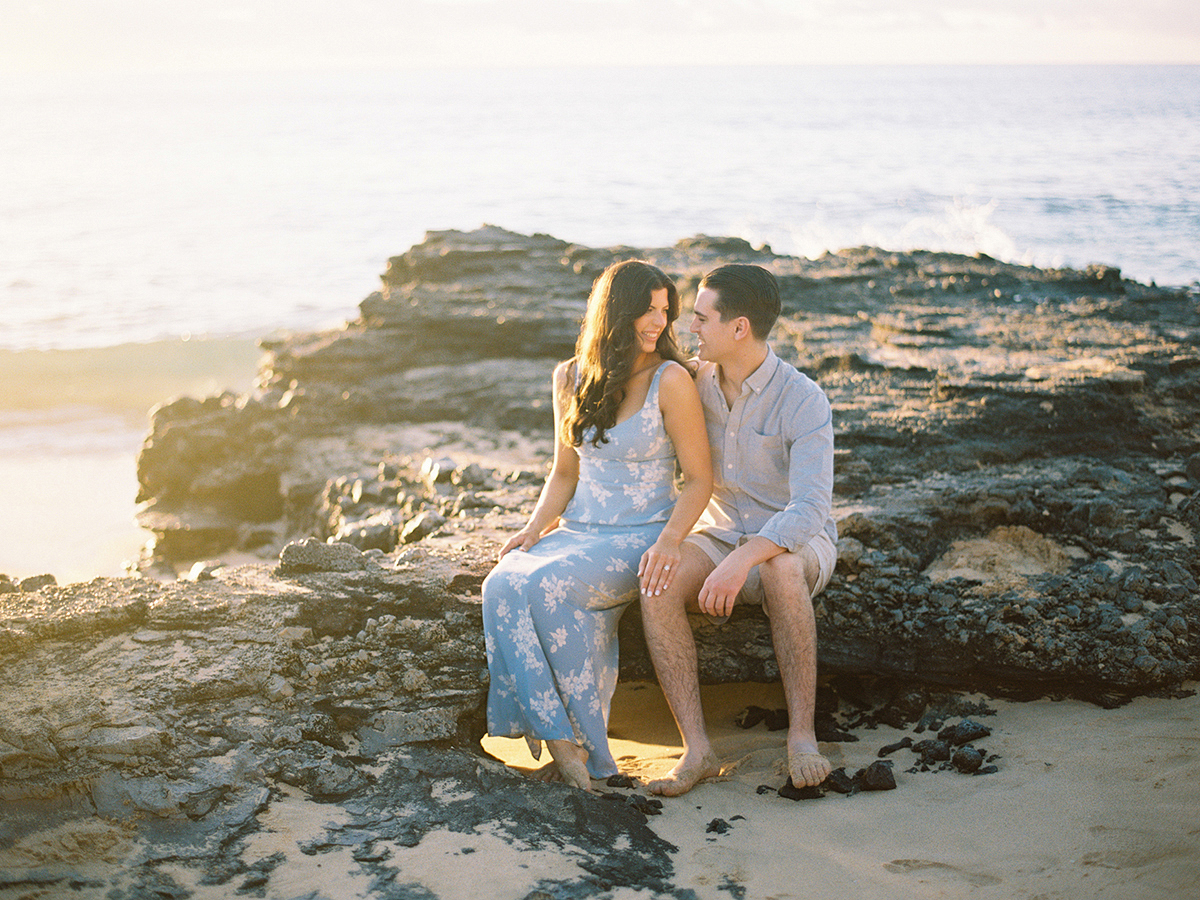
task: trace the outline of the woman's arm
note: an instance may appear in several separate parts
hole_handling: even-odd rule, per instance
[[[665,428],[674,446],[684,482],[671,515],[655,543],[642,557],[638,571],[640,588],[644,594],[656,594],[667,588],[677,572],[681,555],[680,545],[707,505],[712,491],[713,477],[703,409],[696,386],[686,369],[680,366],[670,366],[662,373],[659,390],[659,403],[663,416]]]
[[[562,442],[561,425],[573,384],[571,360],[559,364],[554,371],[553,404],[555,431],[555,448],[552,468],[542,489],[537,503],[527,524],[504,544],[499,553],[500,558],[516,547],[527,551],[556,523],[574,494],[578,482],[579,460],[576,448]]]

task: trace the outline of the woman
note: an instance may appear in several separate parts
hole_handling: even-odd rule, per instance
[[[539,774],[590,791],[590,778],[605,778],[618,772],[607,741],[607,720],[617,677],[617,625],[622,612],[642,591],[651,593],[668,587],[681,557],[680,544],[707,504],[713,482],[702,406],[671,326],[680,313],[675,286],[661,270],[643,261],[629,260],[609,266],[594,283],[574,357],[555,367],[553,397],[556,439],[552,468],[528,523],[503,545],[499,563],[483,584],[483,615],[491,683],[488,702],[489,733],[496,736],[525,736],[536,759],[545,740],[553,759]],[[676,496],[676,461],[684,479]]]

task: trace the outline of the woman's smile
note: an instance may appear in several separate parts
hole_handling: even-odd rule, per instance
[[[656,348],[658,340],[666,328],[669,321],[667,291],[664,287],[651,292],[651,303],[646,312],[633,321],[635,332],[642,343],[642,352],[651,352]]]

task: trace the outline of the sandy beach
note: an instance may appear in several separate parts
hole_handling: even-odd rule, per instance
[[[907,772],[915,758],[908,749],[894,752],[897,789],[796,801],[779,797],[784,732],[738,728],[733,717],[749,704],[773,708],[783,700],[778,685],[727,685],[703,690],[711,734],[723,763],[722,777],[702,784],[684,797],[663,800],[661,814],[649,817],[650,830],[673,846],[671,893],[645,888],[598,889],[594,896],[618,900],[672,897],[817,900],[919,898],[1176,900],[1193,895],[1200,868],[1200,783],[1199,696],[1171,699],[1140,698],[1112,711],[1077,701],[1012,702],[979,697],[995,714],[976,719],[993,730],[982,742],[999,771],[974,777],[950,771]],[[433,829],[414,846],[376,841],[403,882],[442,900],[549,898],[538,886],[587,877],[590,861],[567,841],[564,849],[528,846],[489,824],[469,831]],[[346,816],[341,806],[315,802],[296,788],[281,786],[277,799],[258,818],[259,828],[247,838],[243,861],[273,872],[257,897],[368,898],[382,896],[372,874],[355,859],[352,846],[325,846],[326,829]],[[103,875],[136,851],[128,824],[90,819],[30,834],[0,855],[0,868],[9,872],[94,867],[97,883],[80,887],[77,897],[102,897]],[[670,768],[679,752],[677,735],[657,686],[636,683],[619,686],[612,717],[613,751],[624,771],[646,780]],[[879,749],[910,733],[882,727],[857,731],[858,742],[823,744],[833,763],[852,772],[876,760]],[[199,870],[182,862],[164,861],[158,869],[198,900],[228,896],[232,885],[206,883]],[[485,747],[516,767],[534,764],[521,740],[485,739]],[[0,888],[4,900],[54,896],[29,883],[9,882]],[[546,787],[546,804],[561,803],[562,786]],[[596,782],[596,791],[628,795]],[[470,799],[448,793],[444,802]]]
[[[982,698],[996,714],[976,719],[993,730],[979,745],[998,756],[995,774],[972,776],[946,771],[906,773],[916,758],[908,749],[892,753],[897,789],[846,796],[830,793],[820,800],[793,801],[756,789],[783,785],[784,732],[738,728],[733,717],[748,705],[782,707],[779,685],[728,685],[705,688],[705,706],[713,739],[723,763],[723,777],[680,798],[663,800],[663,812],[649,822],[655,833],[675,845],[676,884],[700,897],[785,898],[1073,898],[1180,898],[1192,895],[1200,870],[1200,696],[1177,699],[1140,698],[1111,711],[1078,701],[1015,702]],[[617,689],[611,729],[617,763],[643,780],[670,769],[679,753],[678,736],[656,685],[626,684]],[[914,733],[884,727],[857,731],[858,742],[822,745],[833,763],[852,773],[876,760],[879,749]],[[533,765],[522,742],[486,740],[485,745],[515,765]],[[509,866],[531,865],[526,888],[551,872],[536,872],[543,863],[512,853]],[[728,825],[723,834],[709,828],[716,819]],[[525,897],[516,884],[514,893],[489,896]]]

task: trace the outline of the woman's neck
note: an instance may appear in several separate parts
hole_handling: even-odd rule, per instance
[[[656,366],[662,362],[662,358],[656,350],[649,353],[641,352],[635,359],[631,369],[631,376],[644,371],[648,368]]]

